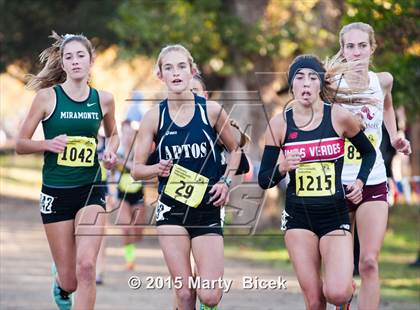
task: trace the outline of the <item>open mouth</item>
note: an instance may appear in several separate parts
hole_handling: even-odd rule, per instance
[[[176,79],[171,82],[176,85],[177,85],[183,82],[182,81],[181,79]]]
[[[305,99],[311,97],[311,92],[307,91],[303,91],[301,95],[303,99]]]
[[[81,68],[73,68],[72,71],[75,72],[80,72],[81,70]]]

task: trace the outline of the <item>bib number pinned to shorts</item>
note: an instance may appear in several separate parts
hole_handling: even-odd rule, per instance
[[[51,196],[43,193],[41,191],[40,198],[40,212],[44,214],[49,214],[53,213],[52,208],[52,204],[54,200],[54,197]]]
[[[314,197],[331,196],[335,194],[335,170],[334,163],[326,162],[317,162],[313,163],[306,163],[300,164],[296,170],[296,195],[300,197]]]
[[[173,167],[164,191],[165,194],[180,202],[185,204],[191,207],[197,208],[202,201],[206,192],[209,180],[208,178],[188,169],[185,168],[177,164],[176,163]]]
[[[94,165],[95,154],[96,150],[96,142],[94,138],[90,138],[81,136],[68,136],[67,139],[67,144],[63,152],[58,154],[57,160],[57,164],[62,166],[77,167],[90,167]]]
[[[349,164],[360,165],[361,163],[361,156],[354,145],[347,139],[345,141],[345,157],[344,162],[345,164]],[[374,133],[370,133],[366,135],[368,136],[367,137],[373,146],[375,149],[376,147],[378,138],[377,137]]]

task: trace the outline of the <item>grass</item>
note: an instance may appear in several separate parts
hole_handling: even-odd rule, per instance
[[[419,208],[404,206],[398,206],[390,209],[388,229],[380,255],[380,272],[382,293],[384,297],[392,299],[404,300],[408,299],[419,300],[420,284],[420,268],[411,268],[407,265],[415,260],[420,247],[419,240],[420,217]]]
[[[415,207],[405,206],[398,206],[390,209],[388,228],[380,256],[380,266],[381,290],[382,298],[389,300],[395,300],[418,301],[420,298],[420,268],[411,268],[407,265],[415,260],[417,253],[420,248],[419,240],[420,224],[420,209]],[[242,237],[225,237],[225,256],[233,258],[238,258],[258,263],[267,264],[276,268],[282,268],[293,273],[293,271],[284,242],[283,236],[279,230],[267,230],[261,235]]]
[[[229,234],[225,233],[225,256],[231,258],[237,258],[264,264],[291,272],[293,271],[284,242],[284,234],[279,230],[272,229],[264,231],[264,234],[259,234],[251,236],[229,236]]]

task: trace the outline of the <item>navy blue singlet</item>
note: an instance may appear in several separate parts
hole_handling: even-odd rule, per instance
[[[187,125],[180,127],[171,119],[167,99],[159,103],[159,125],[156,138],[157,151],[159,159],[167,160],[172,159],[174,163],[200,174],[208,178],[209,182],[207,190],[202,202],[205,203],[210,199],[208,192],[213,184],[217,183],[222,175],[221,154],[220,147],[217,147],[217,141],[218,135],[214,128],[212,127],[208,118],[206,106],[206,99],[194,94],[195,106],[195,111],[192,119]],[[179,205],[179,202],[166,195],[164,191],[168,178],[159,177],[158,191],[162,196],[166,202],[170,201],[174,205]]]

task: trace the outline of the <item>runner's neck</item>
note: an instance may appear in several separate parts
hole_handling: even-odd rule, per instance
[[[68,79],[61,85],[61,86],[67,95],[72,99],[76,101],[81,101],[85,100],[88,96],[90,91],[90,88],[86,81],[76,81]]]

